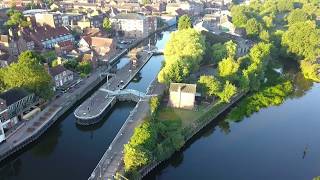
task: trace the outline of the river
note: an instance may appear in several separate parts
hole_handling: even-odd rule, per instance
[[[227,119],[227,113],[221,116],[204,129],[185,146],[181,152],[176,153],[173,157],[154,170],[147,176],[143,179],[150,180],[172,180],[176,179],[193,180],[230,180],[234,179],[253,180],[311,180],[316,176],[320,176],[320,120],[319,116],[320,98],[320,84],[310,82],[304,79],[302,75],[298,73],[291,67],[286,67],[287,73],[297,75],[294,82],[295,88],[294,94],[287,99],[283,104],[262,109],[258,112],[251,115],[238,122],[232,122]]]
[[[76,125],[73,113],[76,106],[72,109],[54,125],[40,138],[34,143],[28,146],[21,152],[15,155],[9,159],[1,163],[0,168],[0,180],[68,180],[72,179],[79,180],[88,178],[113,139],[135,105],[135,103],[129,102],[116,103],[111,113],[104,117],[102,122],[92,126],[84,127]],[[149,61],[128,86],[127,88],[135,89],[144,92],[157,74],[161,67],[161,63],[163,60],[163,56],[154,56]],[[170,31],[165,31],[152,38],[158,49],[163,49],[170,35]],[[119,61],[118,67],[120,67],[129,60],[125,57]]]

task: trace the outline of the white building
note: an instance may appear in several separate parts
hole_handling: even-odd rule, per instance
[[[152,17],[147,17],[139,14],[133,13],[120,13],[114,17],[110,18],[113,27],[118,33],[122,33],[127,37],[135,37],[135,38],[139,37],[143,37],[147,36],[150,32],[156,29],[157,25],[157,19]]]

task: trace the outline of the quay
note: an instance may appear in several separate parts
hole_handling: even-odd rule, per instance
[[[106,113],[111,110],[111,109],[118,99],[123,100],[139,101],[142,96],[139,94],[143,94],[134,90],[128,91],[120,90],[126,87],[135,76],[144,66],[150,59],[153,55],[153,53],[144,53],[144,55],[139,59],[136,67],[132,67],[131,63],[126,64],[124,67],[119,70],[114,74],[111,74],[111,77],[109,81],[109,74],[107,74],[107,82],[97,91],[89,98],[80,105],[74,112],[76,119],[76,123],[80,125],[89,125],[94,124],[100,121],[102,116]]]

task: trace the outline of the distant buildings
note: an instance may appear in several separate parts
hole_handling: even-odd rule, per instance
[[[10,56],[17,56],[22,52],[28,50],[33,50],[35,47],[34,41],[30,38],[30,36],[22,34],[23,33],[19,30],[15,31],[11,29],[10,29],[8,35],[0,35],[0,49],[1,49],[8,52]]]
[[[4,132],[5,132],[16,126],[22,118],[23,112],[29,108],[35,101],[35,99],[34,94],[30,93],[25,90],[20,88],[15,88],[17,89],[12,89],[0,94],[0,142],[6,139],[5,138]]]
[[[195,101],[196,89],[196,84],[175,83],[171,83],[170,86],[169,91],[170,95],[169,97],[169,101],[168,105],[175,108],[192,109],[193,109]]]
[[[114,17],[110,18],[114,30],[118,32],[118,34],[122,34],[127,37],[131,37],[136,38],[144,37],[146,36],[157,28],[157,19],[153,17],[147,17],[139,14],[133,13],[120,13]]]

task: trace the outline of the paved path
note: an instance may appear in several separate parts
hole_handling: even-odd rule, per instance
[[[149,98],[144,98],[139,101],[136,105],[134,109],[131,111],[129,116],[110,145],[89,178],[90,179],[114,179],[113,177],[116,173],[118,171],[123,168],[123,160],[122,162],[123,155],[123,151],[124,145],[128,143],[130,139],[133,134],[134,129],[138,126],[149,113]],[[165,87],[164,85],[158,83],[155,79],[149,86],[145,97],[150,97],[150,96],[163,94]]]

